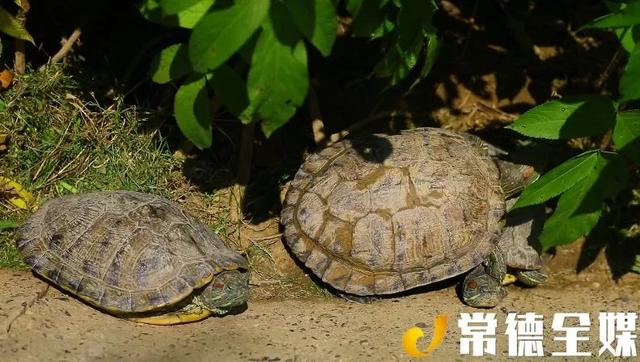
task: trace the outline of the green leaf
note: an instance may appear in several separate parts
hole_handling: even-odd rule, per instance
[[[207,83],[206,79],[200,75],[194,75],[185,81],[183,85],[177,90],[174,100],[174,111],[178,126],[184,135],[196,146],[201,149],[209,148],[212,143],[211,125],[213,117],[212,108],[206,87]]]
[[[402,48],[407,49],[411,48],[415,43],[418,38],[421,40],[425,37],[423,31],[425,24],[430,24],[434,12],[436,8],[432,2],[427,0],[405,0],[402,3],[398,16],[398,21],[399,43]]]
[[[566,139],[600,134],[613,127],[615,120],[615,104],[609,97],[597,95],[582,96],[566,97],[560,100],[551,101],[535,107],[524,113],[512,124],[508,128],[524,135],[537,138],[554,139]]]
[[[376,65],[375,70],[377,77],[390,77],[390,86],[395,86],[408,76],[410,71],[417,63],[423,44],[422,39],[416,39],[414,44],[407,49],[405,49],[401,46],[399,41],[394,42],[383,59]]]
[[[613,134],[613,140],[618,151],[622,153],[640,165],[640,111],[630,111],[628,112],[619,112]]]
[[[636,0],[632,0],[627,5],[627,6],[619,10],[593,20],[582,27],[581,29],[590,28],[617,28],[631,26],[636,24],[640,24],[640,2]]]
[[[579,182],[561,196],[559,200],[554,214],[546,221],[542,232],[540,236],[540,240],[543,251],[545,251],[552,247],[570,243],[587,234],[591,231],[597,222],[601,214],[602,208],[602,197],[595,195],[588,196],[588,195],[598,175],[593,173]]]
[[[173,27],[180,27],[190,29],[192,29],[209,10],[213,5],[215,0],[201,0],[190,7],[175,14],[165,14],[157,0],[145,0],[139,8],[140,14],[148,20],[164,26]]]
[[[363,4],[363,0],[346,0],[346,8],[349,13],[353,18],[357,17],[360,10]]]
[[[222,65],[215,70],[210,76],[209,83],[221,100],[223,105],[233,114],[246,123],[250,122],[251,118],[243,114],[249,105],[249,101],[246,84],[240,75],[230,67],[226,65]]]
[[[204,16],[194,29],[189,41],[189,54],[193,67],[197,71],[205,73],[216,68],[222,64],[244,44],[258,28],[267,15],[269,8],[269,0],[236,0],[233,4],[226,7],[222,7],[216,4],[210,13]]]
[[[426,33],[426,49],[423,56],[424,60],[420,74],[418,78],[413,82],[409,88],[410,90],[414,88],[422,80],[427,77],[434,65],[439,53],[441,45],[441,40],[434,31],[433,33]]]
[[[353,20],[351,27],[352,34],[357,37],[372,37],[375,31],[381,26],[385,20],[385,13],[382,8],[388,2],[384,0],[377,0],[375,1],[363,1],[362,5],[359,9],[358,13]]]
[[[427,44],[425,56],[425,63],[421,71],[420,77],[425,78],[430,72],[434,65],[439,53],[442,43],[440,38],[435,34],[429,34],[427,40]]]
[[[337,27],[337,18],[336,11],[330,0],[284,0],[294,22],[302,33],[320,52],[325,57],[329,55],[336,37]]]
[[[157,83],[162,84],[178,79],[188,74],[191,70],[191,68],[188,56],[188,52],[186,44],[174,44],[164,49],[153,58],[150,69],[150,75],[153,81]]]
[[[635,26],[625,28],[621,28],[615,29],[615,33],[621,44],[624,49],[629,53],[633,51],[637,43],[640,39],[640,25],[633,25]]]
[[[545,174],[525,189],[512,209],[538,204],[542,203],[565,192],[592,172],[595,168],[598,162],[598,152],[586,152],[571,159],[561,164]]]
[[[295,25],[289,15],[286,8],[279,3],[274,1],[269,19],[264,25],[252,56],[252,62],[248,77],[248,90],[251,103],[250,112],[262,119],[262,130],[268,136],[285,123],[293,116],[297,108],[304,102],[308,89],[307,56],[304,44],[299,34],[295,29]]]
[[[555,246],[570,243],[582,236],[588,234],[596,224],[601,214],[604,198],[614,198],[625,185],[627,174],[627,170],[623,160],[617,154],[597,151],[598,160],[595,168],[581,180],[563,194],[559,200],[554,213],[545,224],[540,239],[543,251]]]
[[[202,0],[160,0],[160,5],[165,15],[166,14],[175,14],[189,8],[197,3]]]
[[[4,8],[0,7],[0,31],[13,37],[19,39],[25,40],[30,42],[34,45],[34,40],[28,32],[18,20],[12,15],[7,11]]]
[[[2,231],[12,229],[19,227],[19,225],[16,221],[12,220],[0,220],[0,231]]]
[[[625,102],[631,100],[640,99],[640,43],[637,43],[633,51],[629,54],[629,58],[619,83],[619,91],[621,95],[620,102]]]

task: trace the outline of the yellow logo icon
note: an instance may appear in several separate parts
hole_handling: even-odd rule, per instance
[[[440,314],[435,317],[434,323],[433,336],[426,350],[421,352],[417,345],[418,339],[424,337],[424,331],[419,326],[412,327],[406,330],[402,338],[402,343],[404,352],[411,357],[418,358],[426,357],[432,352],[439,347],[443,340],[446,333],[448,322],[448,318],[446,314]]]

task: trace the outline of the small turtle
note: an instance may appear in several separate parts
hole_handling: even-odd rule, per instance
[[[203,319],[212,314],[223,314],[246,302],[248,295],[248,264],[245,258],[228,247],[202,223],[185,213],[180,207],[159,196],[134,192],[116,191],[90,193],[63,197],[46,202],[18,231],[16,246],[24,260],[37,274],[92,305],[109,313],[145,323],[164,325],[190,322]]]
[[[503,284],[508,266],[516,268],[516,276],[529,286],[544,282],[539,255],[527,242],[533,223],[519,220],[504,228],[505,200],[518,192],[538,176],[532,167],[502,160],[503,152],[472,135],[434,128],[421,128],[396,135],[371,135],[356,139],[342,141],[309,156],[296,174],[288,190],[281,215],[285,239],[292,252],[316,275],[339,291],[358,296],[382,295],[400,292],[467,273],[462,285],[463,300],[472,307],[494,307],[506,294]]]

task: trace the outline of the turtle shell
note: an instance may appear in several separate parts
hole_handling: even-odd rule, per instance
[[[499,170],[481,143],[469,135],[435,128],[423,128],[397,135],[372,135],[351,141],[345,140],[309,156],[291,182],[281,216],[286,241],[292,252],[317,276],[339,290],[358,295],[390,294],[439,281],[464,273],[480,263],[495,248],[505,208],[504,196],[499,183]]]
[[[248,267],[246,259],[228,247],[202,223],[187,214],[175,204],[155,195],[124,191],[91,193],[62,197],[45,203],[19,230],[16,245],[25,262],[38,274],[93,305],[112,312],[123,313],[133,313],[150,311],[175,305],[191,294],[193,290],[208,284],[219,271]]]

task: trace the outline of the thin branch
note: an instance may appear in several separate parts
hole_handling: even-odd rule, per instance
[[[54,56],[50,59],[49,64],[53,64],[58,62],[64,58],[71,50],[74,44],[79,38],[81,36],[82,32],[80,28],[76,28],[68,38],[69,39],[63,40],[62,46]]]

